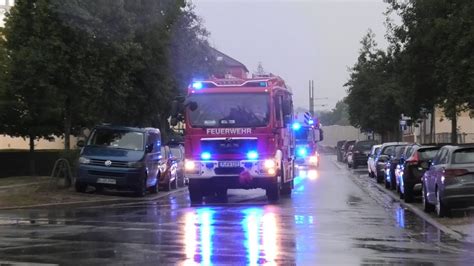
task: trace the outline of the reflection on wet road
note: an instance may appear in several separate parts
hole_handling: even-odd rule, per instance
[[[181,191],[157,201],[106,206],[60,209],[0,211],[0,261],[14,261],[43,263],[96,265],[115,264],[145,265],[150,264],[211,265],[215,264],[238,265],[246,264],[251,265],[317,265],[340,264],[349,265],[372,264],[444,264],[449,262],[470,265],[474,257],[472,247],[453,240],[386,197],[374,191],[361,190],[348,176],[348,172],[337,168],[332,162],[333,157],[323,157],[319,171],[300,171],[292,198],[286,198],[276,205],[267,204],[263,190],[240,191],[235,189],[229,192],[229,204],[211,203],[200,206],[190,206],[186,191]]]

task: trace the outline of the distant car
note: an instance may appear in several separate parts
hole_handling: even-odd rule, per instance
[[[342,149],[342,162],[347,163],[347,160],[348,150],[351,145],[355,144],[355,140],[350,140],[352,141],[346,141],[343,146]]]
[[[169,146],[161,146],[161,154],[162,158],[160,164],[160,174],[159,187],[165,191],[169,191],[178,187],[177,159],[173,155]]]
[[[342,156],[342,148],[344,145],[346,141],[347,140],[340,140],[342,141],[338,141],[335,148],[336,149],[337,161],[341,162],[343,161]]]
[[[405,158],[407,159],[402,158],[397,168],[398,171],[396,173],[397,184],[399,188],[400,197],[404,199],[408,203],[413,202],[415,196],[421,195],[421,185],[423,175],[426,170],[420,166],[432,160],[433,160],[438,151],[441,149],[441,146],[413,146],[412,150],[407,151]]]
[[[390,142],[386,143],[383,143],[381,147],[374,160],[375,167],[375,171],[377,182],[380,183],[384,182],[386,174],[387,167],[387,163],[394,155],[395,149],[397,146],[410,144],[409,143],[403,142]]]
[[[376,174],[375,159],[382,145],[378,144],[380,145],[373,145],[371,148],[371,150],[367,160],[367,164],[369,177],[375,178]]]
[[[178,143],[171,143],[173,144],[168,144],[170,148],[172,156],[175,158],[177,164],[177,168],[178,186],[181,187],[185,186],[188,183],[185,177],[184,160],[184,146]]]
[[[428,168],[423,177],[422,182],[422,196],[424,209],[428,212],[435,210],[439,217],[450,216],[451,209],[461,209],[474,207],[474,146],[444,146],[437,153],[431,165],[424,163],[422,168]]]
[[[393,190],[397,189],[396,173],[397,167],[400,161],[403,157],[405,153],[406,149],[411,147],[411,145],[400,145],[396,146],[392,156],[391,157],[387,162],[385,176],[385,188]]]
[[[348,158],[348,167],[351,167],[355,169],[360,165],[364,165],[367,164],[368,157],[371,151],[371,147],[376,144],[376,142],[372,140],[365,140],[361,141],[358,141],[353,145],[351,150],[349,151]],[[349,157],[350,155],[350,159],[349,161]]]

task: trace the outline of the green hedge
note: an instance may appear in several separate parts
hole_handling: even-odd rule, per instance
[[[79,156],[80,150],[72,150],[68,151],[62,150],[39,150],[34,152],[36,175],[43,176],[50,176],[55,163],[59,158],[64,158],[68,160],[73,168],[72,170],[74,174],[74,168],[77,164],[77,161]],[[19,176],[24,176],[29,175],[29,151],[23,150],[2,150],[0,153],[0,177]]]

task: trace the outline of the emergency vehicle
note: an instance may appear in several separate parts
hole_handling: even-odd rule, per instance
[[[277,76],[269,75],[254,77],[250,79],[214,79],[194,82],[189,86],[187,95],[183,103],[179,105],[175,100],[172,114],[175,118],[178,113],[176,105],[181,107],[185,126],[185,174],[190,183],[188,187],[191,203],[201,202],[204,196],[214,195],[227,200],[227,189],[248,189],[261,188],[266,190],[266,195],[269,201],[278,201],[281,195],[290,195],[293,188],[294,168],[294,138],[291,126],[293,118],[293,110],[292,95],[285,84],[284,80]],[[172,124],[176,124],[177,120],[172,118]]]
[[[309,114],[304,114],[304,116],[296,116],[292,126],[294,133],[296,145],[295,152],[295,162],[297,167],[317,168],[319,167],[320,157],[318,150],[318,142],[323,140],[323,132],[318,121],[314,118],[307,115]]]

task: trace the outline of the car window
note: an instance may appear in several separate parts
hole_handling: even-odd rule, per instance
[[[422,160],[433,160],[438,152],[440,150],[435,148],[436,149],[430,149],[418,151],[419,157]]]
[[[435,164],[442,164],[446,163],[445,158],[447,158],[447,154],[448,150],[446,149],[441,149],[439,153],[437,155],[435,159]]]
[[[395,149],[395,157],[397,158],[401,158],[401,157],[405,150],[406,146],[397,146]]]
[[[377,155],[379,153],[380,149],[380,147],[376,147],[373,153],[373,154]]]
[[[470,149],[464,149],[455,151],[453,154],[451,162],[454,164],[474,164],[474,148]]]
[[[385,148],[382,152],[382,154],[387,155],[393,155],[395,150],[395,146],[387,146],[389,147],[385,147]]]
[[[371,148],[374,144],[374,142],[370,141],[361,141],[356,143],[354,149],[362,150],[366,151],[364,150],[370,150]]]

